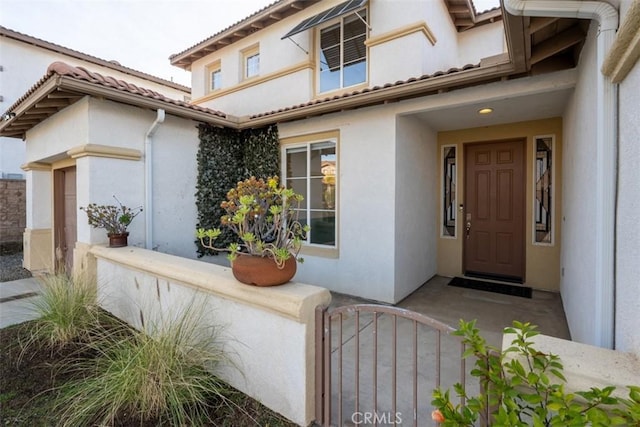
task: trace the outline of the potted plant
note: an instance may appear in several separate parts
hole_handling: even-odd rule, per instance
[[[99,205],[92,203],[85,207],[80,207],[80,209],[86,212],[88,219],[88,223],[95,228],[104,228],[107,232],[109,239],[109,247],[120,247],[127,246],[128,242],[128,233],[127,228],[138,214],[143,211],[142,207],[132,208],[125,206],[113,195],[118,205]]]
[[[270,286],[285,283],[294,276],[297,268],[296,260],[302,262],[302,258],[297,258],[302,244],[310,228],[308,225],[302,225],[298,218],[303,197],[292,190],[279,185],[278,177],[274,176],[266,180],[253,177],[241,182],[227,193],[227,200],[220,204],[226,214],[221,217],[221,224],[231,229],[241,241],[230,244],[227,248],[216,248],[213,243],[221,233],[221,229],[198,229],[196,234],[203,246],[216,251],[228,251],[234,276],[241,282],[261,286]]]

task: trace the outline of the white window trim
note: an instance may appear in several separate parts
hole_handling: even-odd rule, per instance
[[[532,163],[533,161],[531,181],[532,183],[531,216],[532,220],[531,237],[532,244],[535,246],[542,246],[551,247],[555,246],[556,232],[556,197],[557,165],[556,134],[547,134],[545,135],[534,135],[532,141]],[[551,138],[552,165],[551,172],[552,173],[551,178],[551,227],[550,231],[551,235],[551,240],[549,243],[545,242],[536,242],[535,200],[536,194],[536,168],[535,170],[536,162],[537,147],[536,140],[542,138]]]
[[[240,80],[242,81],[252,79],[258,77],[260,73],[261,64],[259,65],[257,73],[248,77],[247,73],[248,69],[247,64],[248,59],[256,55],[260,56],[260,47],[258,43],[257,43],[246,48],[241,50],[241,65],[240,70],[241,76]]]
[[[349,86],[343,86],[343,73],[341,73],[340,86],[336,88],[330,89],[325,91],[321,91],[321,75],[320,68],[322,51],[321,46],[321,34],[322,30],[332,26],[340,22],[340,36],[341,56],[340,60],[341,70],[344,70],[343,55],[343,47],[344,43],[343,30],[344,27],[343,20],[348,17],[354,14],[358,14],[362,20],[362,15],[359,14],[363,11],[367,11],[367,19],[370,19],[368,7],[366,7],[353,11],[329,21],[314,29],[317,33],[316,42],[316,62],[317,66],[316,73],[316,94],[328,94],[332,92],[342,91],[346,89],[352,88],[367,84],[369,76],[369,48],[366,43],[369,37],[369,23],[366,24],[367,28],[365,32],[365,42],[364,44],[366,52],[366,57],[365,77],[363,81]]]
[[[206,67],[207,73],[207,92],[209,93],[217,91],[222,88],[222,84],[220,81],[220,87],[216,88],[213,88],[213,75],[216,71],[221,73],[221,61],[219,60],[210,64]]]
[[[307,141],[292,143],[288,143],[281,146],[281,180],[285,185],[287,177],[286,170],[286,155],[287,149],[302,147],[306,147],[309,154],[311,146],[316,143],[329,142],[335,143],[336,159],[336,174],[335,203],[335,228],[334,232],[335,238],[335,245],[318,244],[311,243],[307,241],[303,242],[303,253],[305,248],[315,248],[329,250],[333,251],[339,248],[339,203],[339,194],[340,190],[339,175],[339,146],[337,137],[330,138],[326,138],[314,139]],[[310,156],[307,154],[307,186],[306,191],[308,196],[310,193]],[[310,222],[310,215],[311,209],[309,204],[307,208],[308,221]]]

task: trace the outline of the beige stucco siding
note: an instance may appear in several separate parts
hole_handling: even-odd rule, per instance
[[[561,227],[562,174],[560,168],[562,160],[562,118],[548,119],[438,133],[438,152],[441,153],[443,145],[455,145],[457,149],[457,207],[464,201],[464,144],[468,143],[522,138],[526,139],[526,171],[525,246],[526,256],[525,284],[534,288],[552,291],[559,291],[561,269],[560,265]],[[553,243],[549,245],[533,244],[533,201],[534,187],[533,170],[534,136],[555,135],[555,148],[553,152],[553,220]],[[462,221],[458,220],[456,224],[456,238],[438,238],[438,274],[445,276],[455,276],[463,274],[463,228]],[[438,229],[441,228],[438,215]],[[441,200],[438,206],[442,206]]]

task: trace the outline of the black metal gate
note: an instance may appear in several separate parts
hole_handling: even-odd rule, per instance
[[[432,390],[436,387],[451,389],[457,381],[467,387],[474,386],[465,382],[464,346],[458,337],[450,335],[454,328],[419,313],[391,306],[363,304],[358,304],[328,309],[318,308],[316,314],[316,421],[324,426],[382,426],[386,425],[419,426],[436,425],[431,419]]]

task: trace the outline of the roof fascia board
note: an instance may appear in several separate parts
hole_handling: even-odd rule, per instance
[[[14,104],[14,108],[7,112],[15,113],[15,116],[8,120],[0,119],[0,132],[2,132],[6,127],[14,122],[28,110],[44,99],[57,88],[59,81],[59,76],[54,75],[42,84],[32,93],[28,97],[18,104]]]
[[[235,128],[237,127],[238,120],[232,116],[227,116],[227,119],[208,113],[194,110],[177,105],[149,98],[96,84],[64,76],[60,76],[60,81],[58,87],[62,89],[76,91],[82,94],[103,97],[107,99],[132,105],[156,110],[160,108],[164,109],[167,113],[211,124]]]
[[[255,118],[241,117],[239,124],[241,129],[256,127],[286,121],[290,121],[334,112],[342,110],[346,110],[398,99],[405,98],[440,89],[459,85],[463,85],[485,80],[489,78],[497,78],[514,73],[514,68],[511,60],[490,66],[478,68],[405,84],[400,86],[380,89],[376,91],[367,92],[317,104]]]

